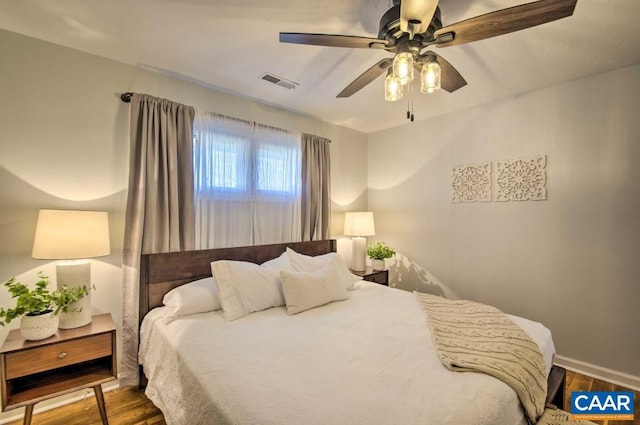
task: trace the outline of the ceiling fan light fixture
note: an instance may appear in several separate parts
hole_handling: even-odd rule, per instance
[[[394,75],[390,71],[385,79],[384,87],[385,91],[385,100],[390,102],[395,101],[401,100],[403,96],[402,86]]]
[[[434,61],[423,64],[421,72],[421,86],[420,91],[423,93],[429,94],[437,92],[441,87],[441,69],[438,63]]]
[[[404,85],[408,84],[413,80],[414,76],[413,72],[414,66],[413,54],[409,52],[403,52],[396,54],[393,60],[393,76],[397,79],[400,84]]]
[[[439,48],[464,44],[504,35],[568,17],[573,14],[578,0],[531,0],[527,3],[494,11],[443,26],[440,9],[440,0],[393,0],[393,6],[380,17],[378,36],[374,38],[350,35],[281,32],[279,42],[343,48],[382,49],[394,55],[393,61],[389,58],[382,59],[360,75],[335,97],[342,98],[351,96],[384,74],[385,70],[391,71],[397,81],[385,80],[385,99],[390,100],[398,100],[402,94],[402,87],[396,88],[398,82],[402,85],[410,84],[413,79],[414,65],[421,74],[421,93],[432,93],[439,90],[441,77],[444,91],[451,93],[467,85],[466,81],[454,66],[435,53],[425,50],[432,46]],[[412,90],[408,89],[409,97],[412,97]]]

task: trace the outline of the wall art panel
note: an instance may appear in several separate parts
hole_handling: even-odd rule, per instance
[[[505,201],[546,200],[546,154],[532,158],[502,161],[495,161],[496,177],[496,201]]]
[[[492,198],[491,187],[491,162],[475,164],[452,167],[452,185],[453,193],[452,202],[474,202],[479,201],[486,202],[490,202]]]

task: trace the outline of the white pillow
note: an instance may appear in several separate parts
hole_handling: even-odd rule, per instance
[[[180,317],[198,313],[220,310],[221,306],[218,296],[218,289],[215,281],[213,277],[208,277],[175,288],[167,293],[163,299],[163,304],[168,307],[164,320],[167,324]]]
[[[339,278],[338,268],[334,264],[329,264],[324,267],[310,273],[304,272],[292,272],[284,270],[280,272],[280,276],[285,299],[286,300],[287,314],[292,315],[319,306],[324,305],[333,301],[344,300],[349,298],[346,288]]]
[[[286,252],[289,258],[292,269],[296,271],[307,272],[313,272],[332,263],[337,270],[339,279],[348,291],[354,289],[355,283],[363,279],[362,277],[352,274],[342,260],[341,256],[334,252],[317,256],[309,256],[298,253],[291,248],[287,248]],[[337,258],[337,261],[332,261]]]
[[[233,320],[243,317],[253,312],[284,305],[284,298],[279,280],[279,271],[272,268],[262,266],[249,262],[225,260],[211,262],[211,268],[219,289],[219,298],[226,320]]]
[[[261,264],[262,267],[266,267],[274,269],[279,271],[284,270],[292,271],[293,270],[288,256],[286,252],[283,252],[279,257],[269,260]]]

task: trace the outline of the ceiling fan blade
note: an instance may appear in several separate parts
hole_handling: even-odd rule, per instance
[[[430,56],[435,57],[436,62],[440,65],[441,71],[441,88],[450,93],[451,93],[467,85],[466,81],[458,71],[447,61],[439,55],[432,51],[429,51],[420,57],[426,59]],[[421,69],[422,63],[416,62],[416,67]]]
[[[567,17],[573,15],[577,0],[540,0],[534,2],[496,11],[482,15],[444,27],[436,31],[434,35],[436,39],[442,38],[436,45],[440,47],[445,47],[457,45],[493,37],[517,31]],[[451,34],[454,35],[451,41]]]
[[[349,97],[360,90],[373,81],[386,71],[392,64],[393,60],[389,58],[386,58],[381,60],[359,76],[336,96],[339,98]]]
[[[279,41],[286,43],[313,45],[335,47],[358,48],[385,48],[388,41],[375,38],[343,35],[318,34],[300,33],[287,33],[281,32],[279,36]]]
[[[400,0],[400,27],[401,31],[409,33],[411,38],[413,38],[413,34],[420,34],[426,32],[438,5],[438,0]]]

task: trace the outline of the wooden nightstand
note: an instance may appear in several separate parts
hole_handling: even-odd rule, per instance
[[[382,285],[389,286],[389,279],[388,270],[375,271],[371,267],[367,267],[365,271],[358,271],[350,270],[352,273],[363,277],[363,280],[374,282]]]
[[[93,316],[89,325],[73,329],[61,329],[52,337],[39,341],[27,341],[22,338],[19,329],[10,331],[0,350],[0,369],[2,404],[3,411],[25,406],[24,425],[30,424],[35,403],[57,396],[91,387],[94,389],[103,425],[108,425],[106,410],[101,384],[116,379],[117,375],[116,344],[116,329],[110,314]]]

